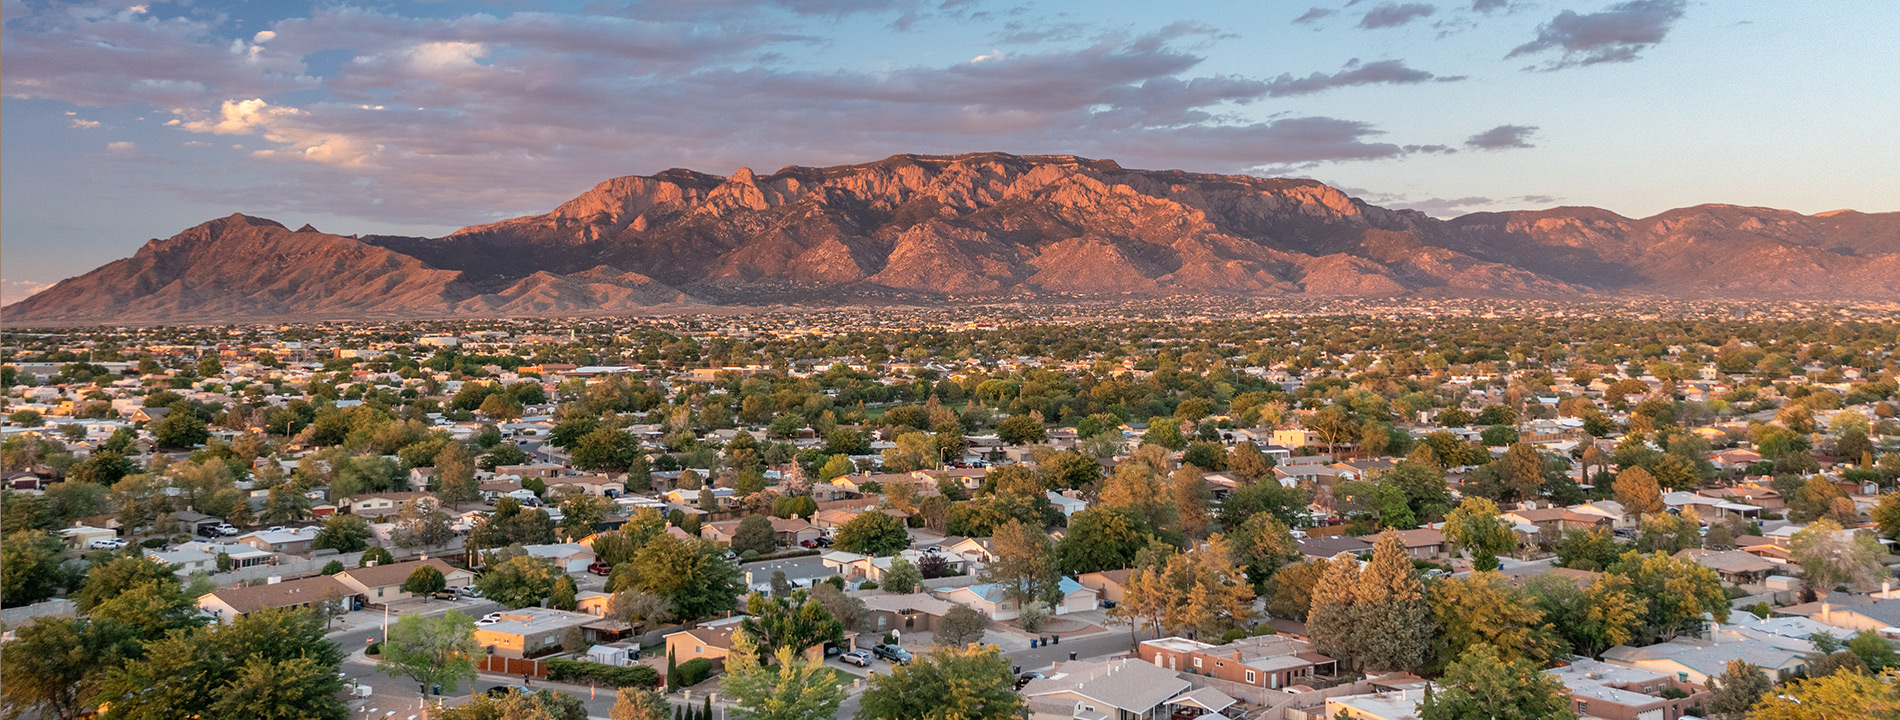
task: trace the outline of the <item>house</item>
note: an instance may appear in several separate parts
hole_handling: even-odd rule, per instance
[[[71,526],[60,530],[67,548],[84,551],[90,548],[93,541],[117,539],[117,532],[111,529],[84,525]]]
[[[566,632],[571,628],[584,628],[600,619],[591,615],[548,608],[527,607],[518,609],[501,611],[498,622],[476,626],[473,639],[486,648],[490,654],[510,658],[530,657],[560,645]]]
[[[1684,682],[1675,677],[1652,671],[1610,664],[1585,658],[1577,658],[1568,665],[1547,670],[1545,674],[1558,680],[1568,689],[1572,708],[1579,716],[1607,720],[1677,720],[1709,698],[1710,692],[1705,686]],[[1666,697],[1664,693],[1672,689],[1678,697]]]
[[[338,503],[341,510],[350,514],[369,517],[397,514],[410,503],[420,498],[433,496],[426,492],[406,491],[397,492],[367,493],[345,498]]]
[[[410,593],[401,590],[401,586],[416,569],[425,564],[433,566],[444,575],[448,587],[464,587],[470,585],[474,578],[474,573],[468,570],[454,567],[439,559],[433,558],[349,569],[334,576],[363,597],[366,603],[385,605],[413,598]]]
[[[1900,598],[1877,598],[1873,596],[1834,592],[1817,602],[1786,607],[1778,610],[1786,614],[1803,616],[1817,622],[1851,632],[1873,630],[1891,639],[1900,639]]]
[[[566,471],[565,466],[553,464],[526,464],[524,465],[505,465],[496,467],[494,473],[496,477],[509,477],[517,479],[536,478],[545,479],[557,477]]]
[[[1133,659],[1111,659],[1097,662],[1073,661],[1057,663],[1046,677],[1032,680],[1019,691],[1025,698],[1030,720],[1165,720],[1173,715],[1168,703],[1189,692],[1192,685],[1172,671]]]
[[[1134,571],[1130,568],[1087,573],[1077,576],[1077,581],[1083,585],[1096,591],[1100,600],[1118,603],[1122,602],[1125,596],[1125,587]]]
[[[1637,519],[1635,515],[1627,512],[1620,502],[1612,500],[1600,500],[1569,507],[1573,513],[1589,515],[1596,515],[1609,519],[1609,528],[1616,530],[1633,529],[1637,527]]]
[[[1449,547],[1442,531],[1429,528],[1419,528],[1417,529],[1394,531],[1397,537],[1404,546],[1409,557],[1415,560],[1429,560],[1447,555]]]
[[[225,523],[225,519],[191,511],[176,511],[171,514],[172,519],[176,524],[177,532],[191,535],[195,537],[204,536],[206,528],[215,527]]]
[[[343,603],[345,608],[356,608],[360,600],[358,593],[332,576],[319,575],[309,578],[251,586],[229,586],[201,596],[197,599],[198,608],[216,617],[218,622],[228,624],[243,616],[267,608],[291,608],[310,607],[322,602],[333,599]]]
[[[1324,707],[1325,717],[1334,719],[1345,718],[1352,720],[1416,720],[1420,717],[1419,708],[1424,698],[1427,683],[1420,682],[1361,694],[1337,696],[1326,698]]]
[[[1775,573],[1778,568],[1777,564],[1753,554],[1740,550],[1721,551],[1697,548],[1691,548],[1676,552],[1676,557],[1693,561],[1716,572],[1723,582],[1736,585],[1748,585],[1762,583],[1768,575]]]
[[[933,630],[937,622],[957,604],[925,593],[895,594],[878,591],[867,591],[857,596],[863,602],[867,613],[864,625],[875,635],[881,637],[887,630],[896,630],[904,633]]]
[[[1053,491],[1046,491],[1049,502],[1066,517],[1071,517],[1087,508],[1088,503],[1077,496],[1072,489],[1061,493]]]
[[[555,478],[546,481],[547,489],[550,493],[565,489],[571,491],[583,492],[598,497],[613,498],[625,493],[624,481],[601,475],[581,475],[577,476]]]
[[[729,520],[703,524],[700,529],[700,538],[706,541],[725,546],[731,545],[738,527],[743,520]]]
[[[682,664],[693,659],[706,658],[721,667],[731,648],[732,634],[739,629],[744,615],[705,622],[696,627],[666,635],[665,642],[668,655]],[[825,649],[823,643],[804,649],[801,654],[807,659],[822,660]],[[857,633],[846,630],[842,647],[848,649],[855,648]]]
[[[834,550],[823,553],[820,557],[825,569],[852,582],[867,580],[881,583],[885,575],[893,565],[894,557],[890,556],[873,557],[860,554]],[[915,565],[920,565],[926,557],[934,554],[943,557],[952,568],[962,569],[966,563],[957,556],[940,553],[929,553],[912,550],[905,550],[896,555]]]
[[[974,566],[985,565],[994,561],[995,556],[992,550],[991,538],[962,538],[952,542],[947,538],[937,546],[945,553],[959,557]]]
[[[477,487],[483,501],[491,503],[522,489],[518,480],[510,479],[496,479],[480,483]]]
[[[800,518],[787,518],[769,517],[778,545],[786,547],[795,547],[806,541],[814,541],[823,536],[823,531],[815,527],[809,522]]]
[[[1603,660],[1612,665],[1649,671],[1672,677],[1678,681],[1707,687],[1710,677],[1720,677],[1729,661],[1741,659],[1762,669],[1779,683],[1806,671],[1805,653],[1813,646],[1803,641],[1775,642],[1715,642],[1693,638],[1678,638],[1671,641],[1643,647],[1617,646],[1603,652]]]
[[[143,554],[147,558],[170,567],[174,573],[182,577],[201,572],[209,573],[217,570],[215,554],[192,548],[181,547],[180,549],[172,550],[145,549]]]
[[[972,608],[990,619],[999,621],[1013,619],[1019,615],[1021,608],[1009,595],[1007,586],[993,583],[972,585],[933,591],[935,595],[943,599]],[[1060,580],[1061,601],[1051,609],[1052,614],[1061,615],[1095,609],[1098,603],[1095,591],[1084,586],[1075,580],[1065,577]]]
[[[320,528],[314,527],[294,528],[276,531],[256,531],[236,537],[236,542],[246,544],[258,549],[283,554],[304,555],[312,552],[314,540]]]
[[[1307,559],[1329,559],[1341,553],[1349,554],[1355,557],[1365,557],[1371,553],[1373,544],[1360,537],[1343,536],[1310,537],[1296,540],[1299,551]]]
[[[1274,431],[1271,437],[1271,444],[1282,447],[1295,449],[1303,447],[1316,446],[1322,443],[1317,434],[1309,430],[1301,429],[1284,429]]]
[[[585,571],[596,560],[596,555],[589,547],[576,543],[559,543],[555,544],[523,545],[523,550],[532,556],[551,561],[555,567],[569,573]]]
[[[1666,507],[1682,511],[1693,508],[1704,521],[1712,521],[1734,516],[1738,516],[1749,519],[1759,519],[1763,508],[1759,506],[1706,496],[1698,493],[1683,491],[1673,491],[1662,494],[1662,501]]]
[[[427,491],[435,481],[437,470],[433,467],[417,467],[410,470],[407,480],[407,488],[411,491]]]
[[[1142,641],[1136,650],[1139,657],[1159,667],[1270,689],[1308,684],[1314,675],[1334,673],[1336,664],[1333,658],[1314,651],[1307,642],[1274,635],[1241,638],[1221,646],[1178,637]]]

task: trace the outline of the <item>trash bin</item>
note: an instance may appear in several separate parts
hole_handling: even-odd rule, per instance
[[[437,696],[442,695],[442,690],[441,685],[437,684],[433,686],[433,694]]]
[[[1069,654],[1069,661],[1076,661],[1078,653],[1072,650]]]
[[[1034,649],[1038,647],[1038,638],[1032,638],[1031,641],[1030,648]]]
[[[1051,635],[1052,644],[1059,644],[1060,640],[1060,635]]]

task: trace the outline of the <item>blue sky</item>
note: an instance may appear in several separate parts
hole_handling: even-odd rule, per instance
[[[143,242],[237,210],[331,232],[439,235],[458,227],[547,210],[604,178],[684,166],[711,173],[868,161],[899,152],[1003,151],[1112,157],[1126,166],[1315,177],[1373,202],[1449,216],[1476,211],[1591,204],[1636,217],[1683,205],[1720,202],[1802,210],[1900,211],[1900,58],[1900,8],[1889,2],[1388,0],[1193,2],[1017,2],[1002,0],[602,0],[583,2],[238,2],[58,3],[0,0],[0,248],[6,300],[131,253]]]

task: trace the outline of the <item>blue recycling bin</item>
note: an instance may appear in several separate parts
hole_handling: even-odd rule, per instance
[[[1038,638],[1032,638],[1030,648],[1033,649],[1038,647]]]

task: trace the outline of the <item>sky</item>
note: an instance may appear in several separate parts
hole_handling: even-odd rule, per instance
[[[459,227],[545,211],[607,178],[684,167],[715,174],[863,162],[898,153],[1015,152],[1109,157],[1128,167],[1319,178],[1370,202],[1448,217],[1470,212],[1589,204],[1638,218],[1674,207],[1713,202],[1813,211],[1900,211],[1900,6],[1890,2],[1731,0],[1317,0],[1024,2],[1020,0],[662,0],[355,2],[0,2],[0,293],[9,302],[210,219],[237,211],[341,234],[443,235]]]

